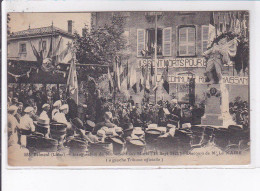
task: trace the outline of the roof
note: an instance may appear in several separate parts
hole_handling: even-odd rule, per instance
[[[73,34],[69,33],[66,31],[61,29],[54,26],[47,26],[49,27],[45,27],[29,29],[21,31],[14,32],[9,35],[10,40],[11,39],[16,38],[27,37],[31,37],[35,36],[44,35],[58,34],[62,34],[68,37],[69,37],[73,38]]]

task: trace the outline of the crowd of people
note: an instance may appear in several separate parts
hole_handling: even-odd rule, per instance
[[[66,95],[65,89],[58,90],[55,86],[48,90],[41,88],[36,88],[32,86],[23,89],[13,88],[8,90],[8,127],[9,145],[18,144],[27,147],[28,143],[21,138],[24,136],[41,136],[47,139],[54,139],[58,141],[57,145],[61,147],[71,147],[72,142],[81,148],[85,148],[86,143],[91,144],[113,143],[115,147],[126,143],[130,144],[127,151],[130,151],[132,147],[139,148],[149,143],[149,137],[159,137],[172,140],[178,136],[182,137],[176,140],[183,140],[191,149],[191,141],[185,141],[187,137],[191,137],[191,131],[187,129],[200,124],[205,109],[203,104],[192,106],[187,103],[179,103],[176,98],[169,101],[159,101],[155,104],[150,102],[135,103],[131,95],[127,101],[115,101],[101,97],[99,89],[89,94],[82,88],[79,92],[79,102],[77,105],[73,98]],[[248,103],[237,99],[234,103],[230,102],[230,113],[238,125],[248,128]],[[182,149],[186,144],[178,142]],[[62,129],[51,129],[59,127],[58,123]],[[124,152],[121,148],[120,153]],[[151,145],[154,142],[150,141]],[[168,146],[172,144],[167,143]]]

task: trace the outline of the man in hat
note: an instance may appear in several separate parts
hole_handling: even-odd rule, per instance
[[[127,123],[129,124],[125,124],[124,127],[123,133],[122,137],[127,141],[130,141],[132,139],[138,139],[138,136],[134,135],[133,132],[134,128],[132,123]]]
[[[104,121],[96,124],[94,131],[95,132],[97,132],[101,127],[105,126],[109,128],[112,128],[116,126],[115,124],[111,122],[113,118],[113,116],[111,112],[105,112],[104,117]]]
[[[21,144],[21,135],[23,135],[26,131],[26,134],[30,134],[30,133],[35,131],[35,126],[32,118],[34,114],[34,108],[29,106],[25,108],[24,113],[25,113],[24,116],[21,117],[20,121],[20,125],[18,131],[18,144]]]
[[[23,108],[23,104],[24,103],[20,102],[18,104],[18,109],[16,114],[14,115],[18,122],[20,122],[20,120],[22,116]]]
[[[53,120],[57,122],[66,124],[68,126],[66,127],[71,127],[71,124],[67,121],[66,117],[66,113],[67,114],[69,110],[69,106],[66,104],[65,104],[61,106],[60,109],[60,113],[56,113],[54,116]]]
[[[100,141],[99,140],[97,136],[92,134],[93,131],[95,127],[95,123],[89,120],[87,120],[85,126],[85,137],[88,141],[88,142],[92,143],[96,143]]]
[[[40,115],[40,119],[41,118],[49,119],[48,113],[50,109],[50,105],[49,104],[45,104],[42,106],[42,110],[43,110]]]
[[[62,104],[61,100],[57,100],[53,105],[52,116],[52,120],[54,118],[54,114],[55,115],[61,111],[59,110]]]
[[[104,143],[105,141],[106,136],[106,132],[102,129],[101,129],[97,131],[97,135],[96,135],[99,141],[100,142]]]
[[[35,128],[32,117],[33,116],[34,108],[32,107],[26,107],[24,111],[25,115],[21,117],[20,126],[21,129],[28,130],[33,131],[31,132],[35,131]]]
[[[35,130],[40,133],[41,133],[47,138],[49,137],[50,129],[50,119],[46,116],[44,115],[40,117],[39,118],[35,124]]]

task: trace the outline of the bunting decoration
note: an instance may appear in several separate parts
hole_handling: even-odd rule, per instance
[[[248,11],[222,11],[220,12],[214,12],[211,14],[208,35],[208,49],[212,47],[214,43],[219,43],[220,41],[224,42],[224,38],[226,38],[226,46],[223,46],[224,50],[221,52],[228,51],[224,55],[224,62],[228,62],[232,61],[234,69],[239,73],[242,69],[243,72],[247,71],[249,59],[249,37],[248,24],[249,26]],[[215,36],[214,33],[214,28],[215,30]]]
[[[19,78],[24,77],[22,76],[27,76],[28,79],[30,76],[30,74],[32,70],[32,68],[30,68],[29,71],[28,71],[25,73],[19,75],[11,73],[12,72],[8,72],[8,74],[15,78],[16,83],[17,82]]]

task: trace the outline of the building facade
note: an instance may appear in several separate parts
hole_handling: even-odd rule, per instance
[[[31,44],[35,47],[37,51],[43,50],[43,58],[46,58],[51,45],[54,52],[57,47],[59,43],[60,44],[56,54],[60,54],[60,52],[66,48],[67,44],[72,42],[73,36],[71,31],[69,21],[68,24],[68,31],[63,30],[58,28],[54,26],[50,26],[46,27],[30,29],[22,31],[15,32],[11,34],[8,38],[8,60],[25,61],[35,61],[37,60],[33,52]]]
[[[125,35],[127,39],[129,58],[128,63],[137,70],[137,79],[139,79],[141,71],[140,66],[153,63],[155,65],[154,53],[155,29],[157,24],[157,68],[158,68],[157,81],[160,81],[166,63],[169,64],[169,72],[168,80],[170,84],[170,92],[168,95],[161,85],[157,91],[157,100],[164,99],[168,100],[175,97],[180,101],[188,101],[189,97],[189,79],[193,76],[195,79],[195,100],[197,104],[204,99],[204,93],[207,87],[204,74],[206,66],[206,62],[203,56],[204,51],[207,50],[209,25],[210,24],[211,12],[165,12],[157,13],[157,23],[155,20],[155,13],[147,12],[99,12],[97,13],[92,13],[92,26],[95,27],[103,26],[110,23],[114,14],[119,14],[125,17]],[[243,100],[248,100],[248,77],[246,74],[238,75],[234,69],[232,62],[224,66],[223,74],[225,83],[229,91],[230,101],[239,95]],[[220,12],[215,14],[221,26],[225,21],[220,19],[229,13]],[[140,98],[143,91],[136,94],[132,93],[133,97]],[[146,55],[142,55],[142,50],[146,50]],[[150,92],[150,98],[153,99],[154,95]]]

